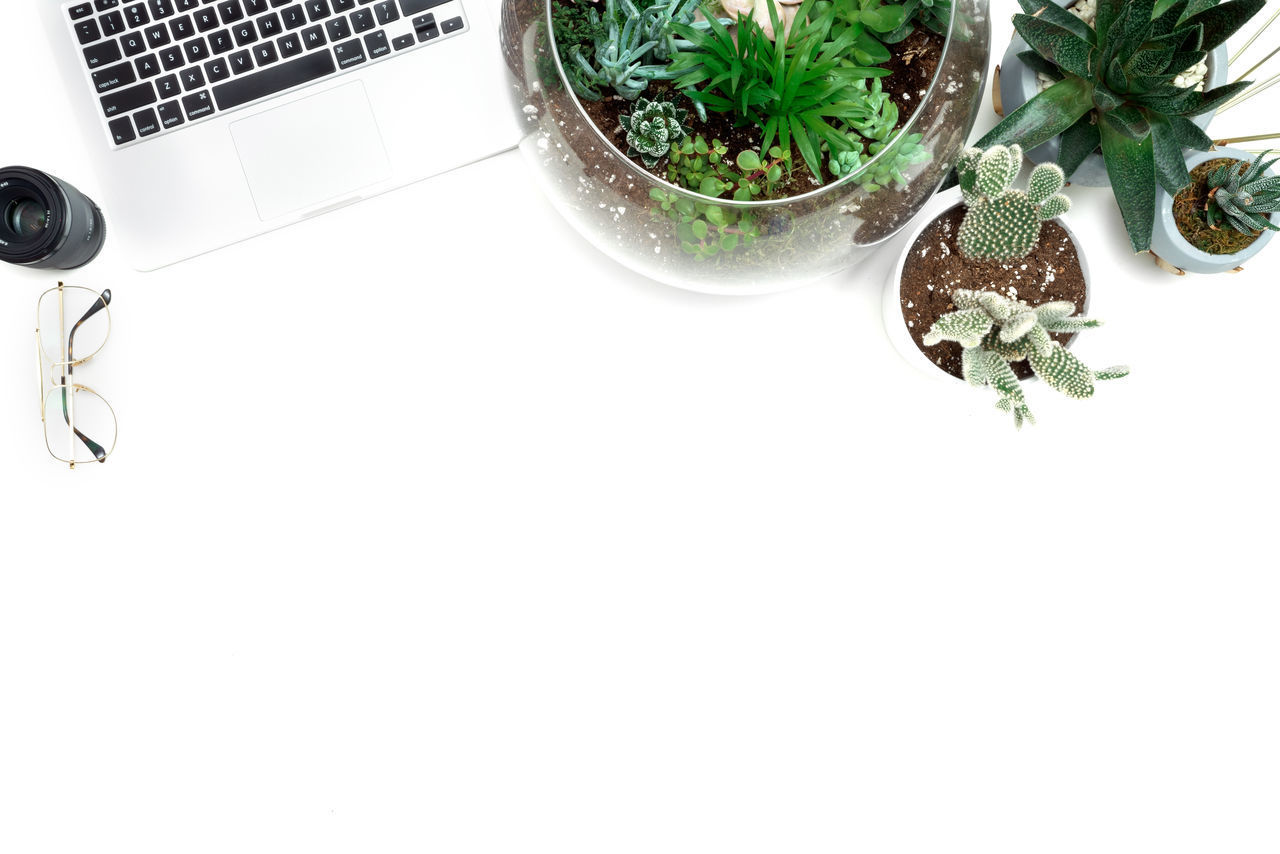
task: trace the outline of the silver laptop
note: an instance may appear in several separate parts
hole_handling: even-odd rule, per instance
[[[41,0],[56,56],[99,173],[102,207],[113,237],[125,244],[128,260],[140,270],[150,270],[278,228],[494,154],[516,144],[520,131],[509,99],[497,28],[481,0]]]

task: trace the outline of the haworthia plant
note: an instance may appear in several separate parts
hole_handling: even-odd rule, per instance
[[[1022,150],[1017,144],[1009,146],[996,145],[986,150],[971,148],[964,152],[957,166],[959,182],[967,208],[965,216],[957,236],[957,244],[962,256],[972,259],[1010,260],[1026,256],[1038,243],[1042,222],[1061,215],[1070,209],[1070,200],[1059,192],[1065,184],[1063,170],[1054,164],[1041,164],[1032,171],[1026,193],[1011,187],[1021,168]]]
[[[1262,159],[1270,152],[1264,152],[1242,173],[1241,162],[1235,161],[1225,164],[1211,174],[1208,179],[1209,199],[1206,208],[1206,218],[1211,227],[1217,228],[1224,221],[1239,232],[1252,235],[1264,229],[1280,232],[1280,227],[1273,223],[1266,215],[1280,209],[1280,177],[1266,176],[1265,171],[1275,163],[1276,159],[1263,164]]]
[[[955,341],[962,346],[962,371],[964,379],[972,386],[990,386],[998,392],[997,408],[1013,415],[1015,426],[1020,429],[1025,421],[1035,422],[1011,363],[1026,360],[1036,375],[1050,387],[1074,399],[1086,399],[1093,396],[1096,382],[1128,376],[1129,369],[1121,365],[1100,371],[1092,371],[1076,356],[1051,337],[1050,333],[1074,333],[1099,326],[1101,321],[1075,316],[1076,305],[1068,301],[1051,302],[1033,308],[1023,301],[1011,299],[995,292],[958,289],[951,294],[956,311],[942,315],[923,338],[925,346],[933,346],[943,341]]]
[[[672,144],[679,145],[690,133],[683,123],[688,117],[688,111],[674,106],[670,101],[651,101],[641,98],[636,101],[634,111],[620,116],[621,126],[626,135],[629,156],[639,156],[647,167],[653,168],[670,152]]]

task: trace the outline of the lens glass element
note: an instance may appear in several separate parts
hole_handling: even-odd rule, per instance
[[[29,197],[16,199],[9,204],[4,217],[4,223],[13,233],[24,239],[28,239],[42,232],[47,224],[47,210],[44,204],[35,199]]]

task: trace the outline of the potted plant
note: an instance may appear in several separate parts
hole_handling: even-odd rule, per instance
[[[1015,145],[966,150],[957,167],[960,187],[939,197],[938,215],[920,224],[910,237],[888,283],[884,305],[885,325],[901,354],[920,369],[943,380],[964,379],[972,385],[990,385],[999,392],[998,407],[1013,414],[1017,427],[1031,417],[1018,380],[1037,375],[1053,388],[1078,399],[1091,396],[1095,381],[1124,376],[1126,368],[1092,372],[1066,349],[1075,333],[1100,323],[1075,315],[1076,307],[1088,304],[1088,279],[1079,244],[1059,220],[1069,208],[1062,169],[1053,164],[1041,164],[1032,171],[1026,192],[1011,188],[1021,165],[1022,151]]]
[[[1041,58],[1016,32],[996,69],[992,94],[997,114],[1002,116],[1016,109],[1063,77],[1057,67]],[[1192,65],[1171,79],[1171,85],[1180,89],[1193,88],[1200,92],[1215,89],[1228,83],[1228,56],[1225,44],[1221,44],[1209,51],[1206,58]],[[1092,187],[1105,187],[1110,183],[1105,164],[1099,151],[1094,150],[1067,176],[1072,183]],[[1064,8],[1089,26],[1095,25],[1097,0],[1054,0],[1055,4]],[[1055,162],[1059,160],[1061,137],[1055,137],[1027,151],[1027,156],[1034,163]],[[1207,130],[1215,111],[1211,110],[1189,118],[1203,130]]]
[[[527,135],[520,145],[552,202],[590,242],[634,270],[671,284],[718,293],[754,293],[795,286],[849,267],[909,221],[932,194],[962,150],[981,96],[989,36],[985,0],[885,2],[881,0],[723,0],[601,0],[506,0],[502,34]]]
[[[1262,250],[1279,227],[1271,221],[1270,214],[1280,208],[1280,179],[1271,168],[1277,160],[1263,162],[1266,152],[1251,161],[1249,153],[1231,148],[1221,148],[1210,152],[1194,152],[1186,161],[1192,182],[1173,197],[1162,190],[1158,197],[1158,214],[1152,242],[1152,254],[1162,268],[1181,275],[1186,272],[1215,273],[1240,270],[1244,263]]]
[[[1016,142],[1032,148],[1061,135],[1058,162],[1069,176],[1099,147],[1134,252],[1149,250],[1154,221],[1157,184],[1174,194],[1191,182],[1183,157],[1183,149],[1209,150],[1213,142],[1191,118],[1212,111],[1251,84],[1241,81],[1205,91],[1174,86],[1174,80],[1206,57],[1262,8],[1264,0],[1231,0],[1222,4],[1203,0],[1097,0],[1096,20],[1092,26],[1054,3],[1037,0],[1019,0],[1027,14],[1014,15],[1014,27],[1032,49],[1021,57],[1034,68],[1061,78],[1007,115],[978,145]]]

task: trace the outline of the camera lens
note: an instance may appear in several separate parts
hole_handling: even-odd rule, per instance
[[[44,172],[24,167],[0,168],[0,261],[37,268],[67,270],[83,266],[95,258],[104,245],[105,225],[99,208],[74,187]]]

